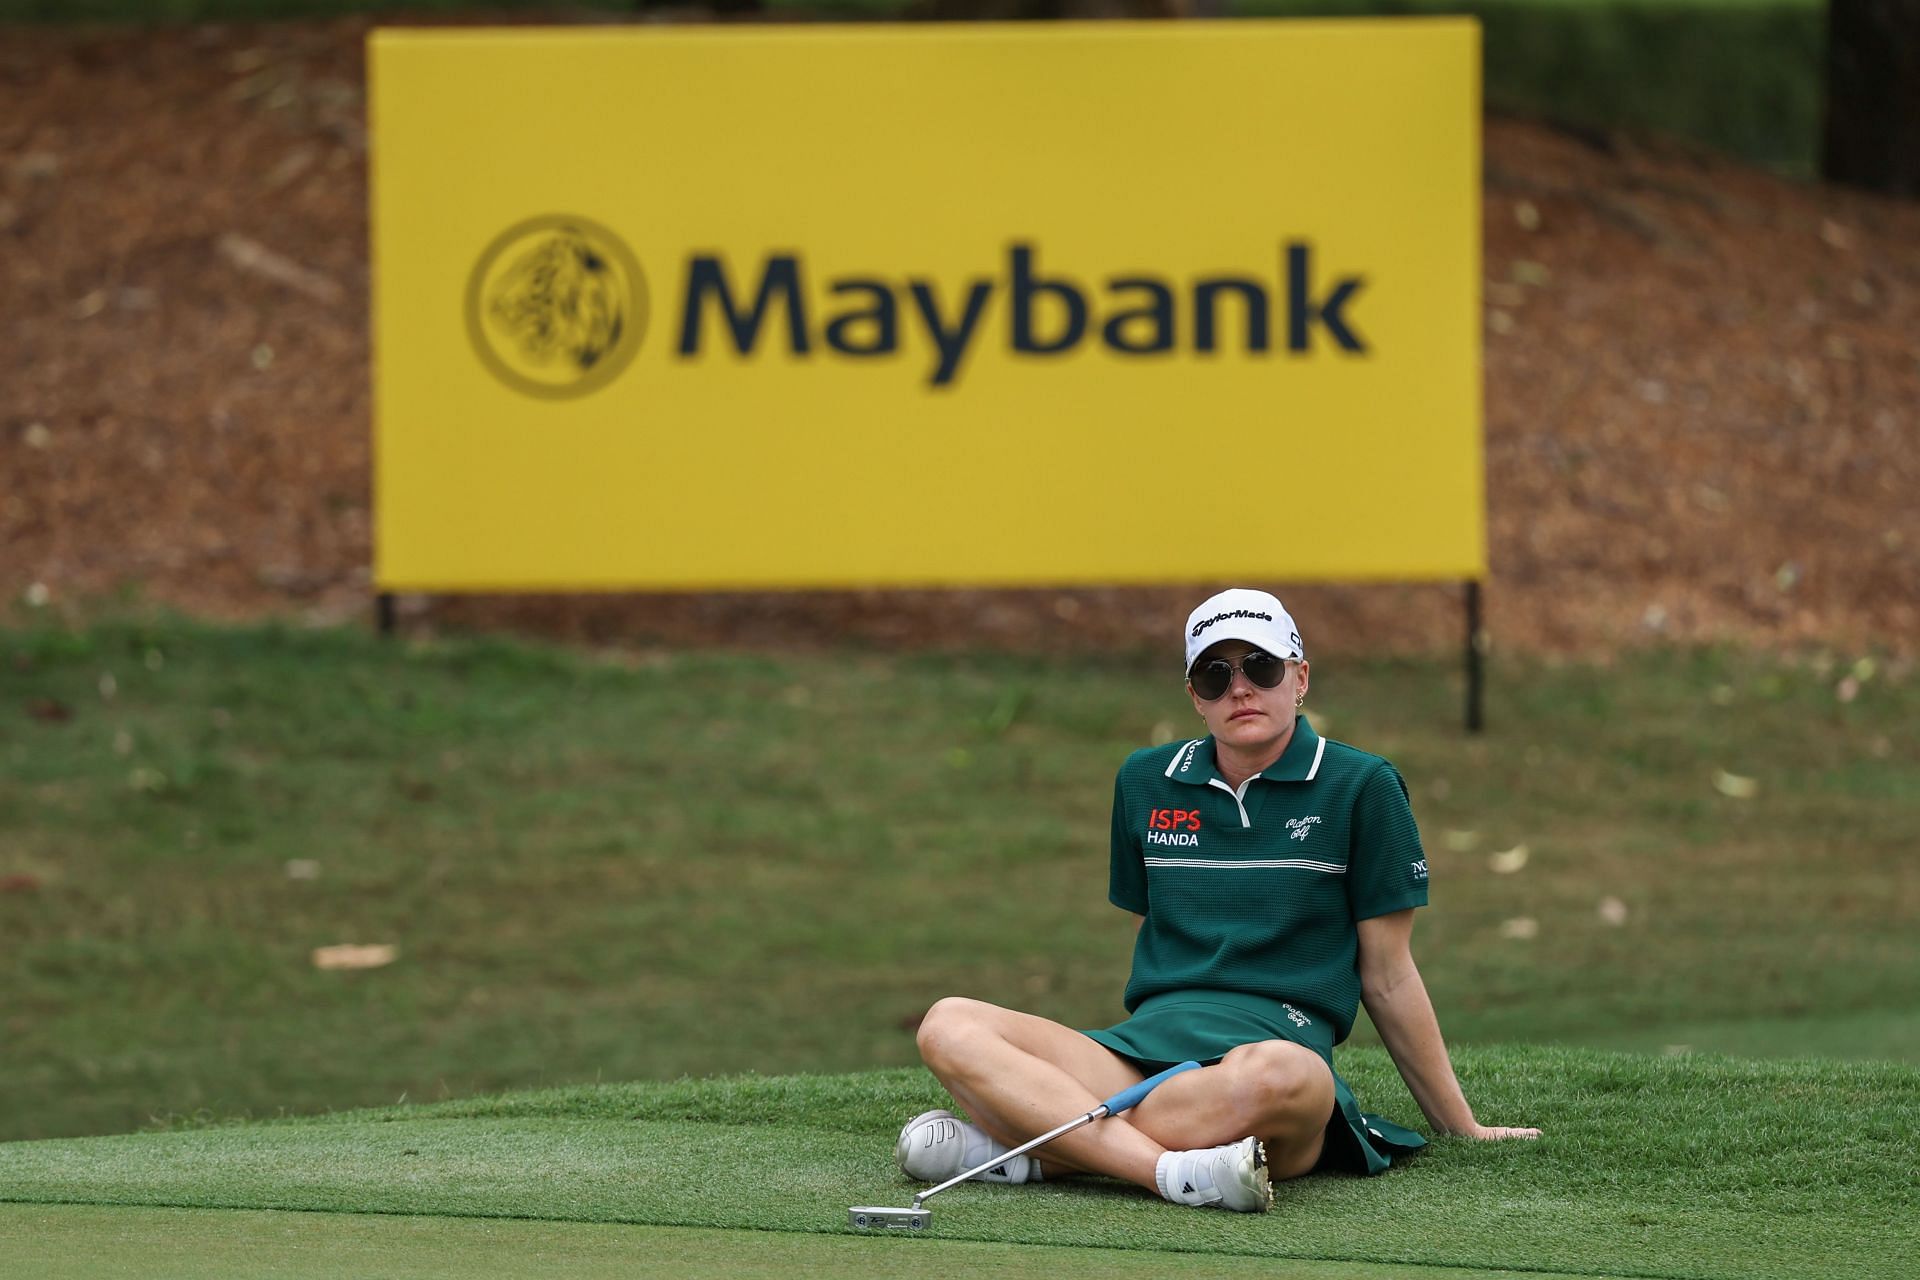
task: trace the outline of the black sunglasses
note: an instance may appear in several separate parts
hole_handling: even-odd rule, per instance
[[[1213,701],[1228,693],[1235,671],[1245,675],[1250,683],[1261,689],[1273,689],[1285,678],[1287,661],[1256,649],[1245,655],[1238,664],[1219,658],[1196,664],[1187,676],[1196,695],[1205,701]]]

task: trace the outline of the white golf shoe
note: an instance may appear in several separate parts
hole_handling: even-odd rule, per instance
[[[1212,1205],[1239,1212],[1265,1213],[1271,1206],[1273,1197],[1264,1147],[1258,1138],[1249,1137],[1233,1143],[1206,1149],[1165,1152],[1156,1165],[1156,1183],[1163,1197],[1172,1202],[1199,1206]]]
[[[912,1179],[941,1183],[1010,1150],[974,1126],[959,1120],[947,1110],[932,1110],[913,1118],[902,1128],[896,1146],[896,1157],[902,1172]],[[1030,1156],[1020,1156],[976,1178],[978,1182],[1016,1184],[1040,1180],[1039,1162]]]

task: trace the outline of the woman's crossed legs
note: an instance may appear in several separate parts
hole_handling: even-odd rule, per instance
[[[1282,1180],[1306,1173],[1318,1162],[1334,1103],[1334,1078],[1323,1060],[1310,1049],[1281,1039],[1239,1045],[1216,1065],[1174,1076],[1126,1115],[1105,1119],[1057,1139],[1038,1153],[1048,1178],[1075,1172],[1108,1174],[1157,1191],[1155,1167],[1164,1152],[1217,1146],[1253,1136],[1265,1143],[1270,1177]],[[1144,1077],[1132,1064],[1081,1033],[1043,1018],[952,996],[936,1003],[921,1024],[917,1038],[923,1061],[984,1132],[1008,1146],[1017,1145],[1095,1107],[1106,1098]]]

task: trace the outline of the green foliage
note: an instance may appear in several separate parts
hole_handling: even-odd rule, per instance
[[[1826,0],[1229,0],[1228,13],[1241,17],[1474,16],[1483,26],[1486,104],[1494,109],[1595,129],[1626,129],[1666,133],[1801,177],[1817,172],[1824,104]],[[466,11],[577,14],[595,11],[617,16],[648,9],[644,0],[599,0],[586,6],[561,0],[521,0],[506,6],[474,0],[76,0],[0,0],[0,21],[159,21],[281,19],[343,13],[393,14]],[[791,17],[872,21],[911,18],[924,11],[919,0],[766,0],[768,12]]]
[[[1232,12],[1244,16],[1471,15],[1482,22],[1486,104],[1498,110],[1593,128],[1659,131],[1787,172],[1809,177],[1817,168],[1825,76],[1825,0],[1231,0]]]
[[[574,16],[595,11],[609,13],[631,12],[646,7],[640,0],[589,0],[509,0],[505,3],[488,3],[484,0],[0,0],[0,21],[67,22],[134,22],[159,23],[230,21],[271,21],[364,14],[403,16],[448,13],[504,14],[552,12],[558,16]]]

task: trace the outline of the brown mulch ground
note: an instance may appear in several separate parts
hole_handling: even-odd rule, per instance
[[[221,618],[292,614],[323,621],[369,616],[369,347],[362,22],[156,31],[0,30],[0,597],[42,596],[83,613],[123,592]],[[1507,649],[1592,652],[1662,638],[1915,652],[1920,640],[1920,205],[1792,183],[1673,147],[1492,119],[1486,133],[1487,432],[1492,574],[1486,593],[1493,643]],[[445,623],[520,627],[599,641],[641,637],[673,643],[1162,644],[1196,589],[417,600],[407,612]],[[1452,648],[1460,635],[1458,587],[1311,587],[1277,583],[1317,650]]]

